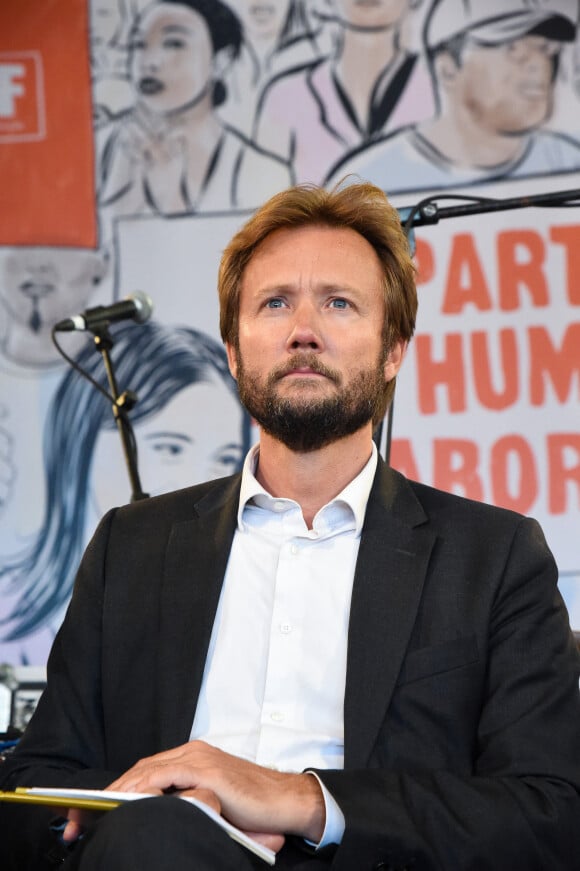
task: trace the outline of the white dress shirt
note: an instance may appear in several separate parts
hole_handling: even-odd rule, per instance
[[[377,464],[377,452],[373,443],[371,458],[357,477],[314,517],[312,530],[307,529],[300,506],[294,500],[271,497],[254,477],[260,445],[251,448],[243,468],[237,525],[215,619],[191,735],[236,756],[283,771],[298,772],[308,768],[343,768],[344,754],[343,706],[346,672],[347,638],[353,578],[366,506]],[[340,841],[344,828],[343,814],[323,786],[327,812],[326,828],[319,846]]]

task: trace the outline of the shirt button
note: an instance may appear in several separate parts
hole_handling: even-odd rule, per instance
[[[292,544],[290,547],[290,551],[292,555],[297,555],[299,551],[299,549],[297,545],[296,544]]]
[[[277,501],[279,502],[275,502],[273,507],[276,512],[281,512],[285,510],[285,503],[281,501]]]
[[[273,722],[279,723],[283,721],[284,717],[283,713],[282,713],[278,711],[275,711],[271,713],[270,718]]]
[[[280,632],[283,634],[288,634],[292,632],[292,625],[288,623],[284,623],[280,624]]]

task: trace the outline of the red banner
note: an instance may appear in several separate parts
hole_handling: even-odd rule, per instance
[[[86,0],[20,0],[0,4],[0,245],[49,245],[94,247],[98,241],[95,202],[88,10]]]

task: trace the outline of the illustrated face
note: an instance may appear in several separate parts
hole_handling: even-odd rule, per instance
[[[461,104],[480,128],[495,133],[520,133],[536,128],[550,116],[552,110],[554,85],[553,80],[554,62],[561,48],[561,43],[538,36],[527,36],[505,44],[487,47],[467,46],[464,52],[462,65],[457,76],[456,89],[453,98]]]
[[[131,39],[131,76],[141,101],[153,112],[168,113],[187,107],[204,98],[211,99],[213,49],[209,29],[203,17],[193,10],[178,3],[163,3],[149,8],[140,19]]]
[[[64,248],[23,247],[9,250],[1,261],[0,280],[0,301],[14,320],[36,333],[83,308],[105,273],[105,262],[103,256],[97,252],[80,249]]]
[[[96,46],[108,46],[116,43],[122,27],[124,12],[122,4],[122,0],[91,0],[89,5],[90,9],[90,28],[91,42]]]
[[[310,227],[273,231],[258,247],[243,275],[239,308],[239,349],[227,345],[230,368],[247,395],[252,391],[261,403],[266,396],[270,407],[281,401],[298,410],[320,407],[339,398],[345,405],[357,403],[356,390],[365,390],[368,383],[382,392],[385,381],[394,378],[402,358],[402,347],[397,346],[384,362],[383,341],[384,302],[382,269],[374,249],[364,238],[350,228]]]
[[[292,0],[228,0],[228,4],[232,10],[241,20],[245,34],[251,39],[276,39],[281,32],[287,17]]]
[[[339,19],[348,26],[373,29],[381,29],[392,26],[401,21],[410,8],[411,0],[333,0],[334,6]]]
[[[107,271],[106,259],[101,252],[86,249],[39,247],[22,247],[3,250],[0,260],[0,313],[5,310],[7,327],[12,349],[11,356],[18,362],[33,364],[52,360],[55,352],[51,345],[50,330],[55,323],[84,309]]]
[[[180,391],[157,413],[137,422],[134,427],[138,448],[138,464],[142,488],[152,496],[235,472],[243,458],[242,424],[243,414],[237,398],[218,376],[206,382],[198,382]],[[97,438],[93,457],[91,488],[94,503],[99,516],[111,507],[128,501],[130,497],[130,485],[117,430],[102,429]]]

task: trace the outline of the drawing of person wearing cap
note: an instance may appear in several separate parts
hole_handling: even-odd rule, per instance
[[[502,179],[580,170],[580,143],[568,135],[540,128],[551,117],[560,55],[564,44],[575,40],[579,9],[578,0],[489,0],[485,4],[453,0],[436,0],[425,21],[424,42],[437,94],[438,109],[434,118],[402,129],[346,157],[329,173],[329,182],[353,171],[390,191],[408,191],[474,184]]]
[[[253,138],[259,146],[281,157],[290,165],[296,182],[320,182],[332,166],[355,147],[374,141],[387,132],[432,116],[434,109],[434,101],[429,74],[422,59],[405,44],[406,28],[424,0],[329,0],[320,5],[319,14],[326,27],[333,29],[335,45],[331,55],[275,77],[270,82],[259,100]]]

